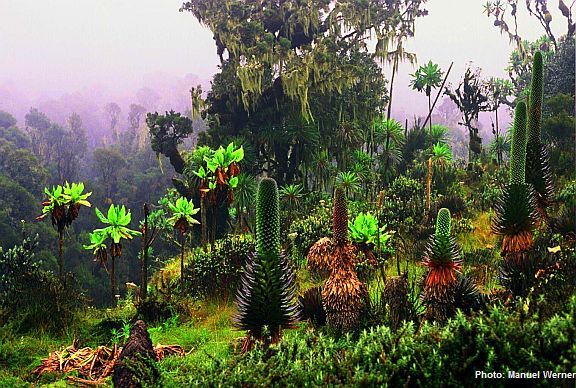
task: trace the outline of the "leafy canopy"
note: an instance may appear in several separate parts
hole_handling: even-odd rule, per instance
[[[108,211],[107,216],[106,216],[96,207],[95,212],[100,221],[108,226],[104,228],[94,230],[95,233],[102,233],[113,240],[114,244],[119,244],[122,238],[129,240],[136,236],[141,235],[141,232],[127,228],[131,221],[131,215],[130,211],[126,209],[124,205],[118,206],[111,204]]]
[[[167,220],[170,223],[175,226],[178,222],[185,223],[188,225],[196,224],[200,224],[193,216],[199,212],[200,208],[195,208],[192,200],[189,200],[184,197],[181,197],[176,200],[176,203],[168,202],[169,207],[172,212],[172,216]]]

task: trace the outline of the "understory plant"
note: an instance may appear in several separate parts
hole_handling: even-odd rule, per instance
[[[310,268],[314,271],[328,272],[328,278],[323,286],[322,295],[322,303],[326,312],[327,325],[338,331],[350,331],[358,327],[360,315],[364,307],[367,295],[366,286],[359,280],[355,267],[357,261],[356,250],[349,240],[348,229],[348,215],[346,195],[342,187],[337,187],[334,194],[333,211],[333,239],[325,237],[318,240],[310,250],[307,257]]]
[[[208,240],[212,243],[216,240],[216,223],[215,210],[223,206],[232,204],[234,200],[234,190],[239,183],[240,163],[244,158],[244,150],[242,146],[236,148],[233,142],[225,148],[221,146],[215,150],[210,149],[206,147],[199,147],[199,152],[202,156],[201,164],[192,173],[198,180],[199,184],[197,188],[200,192],[200,197],[202,234],[201,237],[203,246]],[[208,206],[212,212],[212,218],[211,235],[208,236],[208,229],[207,216]]]
[[[293,327],[298,318],[297,306],[295,302],[295,275],[290,265],[288,257],[281,251],[280,242],[280,230],[279,197],[276,181],[271,178],[263,178],[259,184],[256,202],[256,252],[248,258],[240,283],[237,294],[238,311],[234,319],[235,325],[242,330],[247,330],[247,335],[243,347],[244,352],[250,350],[256,342],[275,343],[280,340],[283,328],[289,328]]]
[[[0,246],[0,324],[8,323],[12,333],[41,332],[47,331],[51,333],[61,334],[66,331],[75,320],[77,311],[84,307],[87,301],[74,276],[70,272],[63,277],[56,277],[53,273],[42,269],[41,260],[36,254],[36,249],[38,245],[38,234],[33,238],[25,237],[21,244],[5,250]],[[0,364],[4,360],[0,354]]]
[[[387,256],[393,251],[390,246],[391,238],[391,234],[386,231],[387,225],[379,226],[378,218],[369,212],[365,213],[361,212],[353,220],[348,222],[349,235],[351,241],[364,255],[369,264],[378,265],[377,260],[382,258],[382,252]]]

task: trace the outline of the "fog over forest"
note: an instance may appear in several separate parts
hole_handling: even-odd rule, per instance
[[[190,108],[189,88],[201,84],[207,92],[213,74],[217,71],[218,59],[210,31],[188,13],[178,12],[181,0],[128,0],[120,2],[109,0],[94,2],[71,0],[58,0],[47,2],[23,2],[16,0],[0,0],[4,21],[0,28],[0,109],[12,113],[22,126],[26,112],[34,107],[47,114],[51,120],[62,125],[73,112],[79,113],[92,142],[107,133],[105,105],[115,101],[121,108],[119,127],[125,129],[129,104],[141,104],[149,111],[175,110],[183,112]],[[482,0],[443,0],[426,3],[429,15],[417,21],[415,38],[407,40],[406,50],[416,52],[419,64],[432,60],[446,70],[452,60],[454,65],[448,81],[457,84],[468,62],[481,68],[483,76],[506,77],[505,68],[513,45],[492,26],[492,21],[482,13]],[[412,121],[416,115],[424,115],[427,109],[425,97],[409,87],[410,75],[417,67],[402,62],[395,83],[393,117],[402,122],[406,119]],[[525,39],[534,40],[540,36],[538,21],[529,17],[526,10],[520,9],[518,15],[519,30]],[[482,112],[480,118],[483,136],[489,138],[490,114]],[[504,128],[510,120],[505,108],[501,108]],[[559,19],[551,24],[553,29],[562,27]],[[390,67],[385,64],[383,73],[389,78]],[[455,109],[447,100],[446,106]]]

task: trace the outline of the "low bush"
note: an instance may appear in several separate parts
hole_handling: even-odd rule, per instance
[[[290,227],[290,231],[288,235],[289,241],[288,243],[292,259],[300,263],[305,259],[312,245],[322,237],[328,237],[332,236],[332,222],[331,205],[327,202],[321,202],[307,217],[294,220]]]
[[[41,269],[41,263],[35,259],[34,251],[38,244],[38,237],[31,239],[25,239],[22,244],[5,251],[0,248],[0,323],[9,323],[15,332],[22,333],[34,331],[45,331],[55,333],[62,333],[72,324],[76,317],[77,311],[85,306],[86,302],[83,292],[72,274],[66,274],[61,280],[52,273]]]
[[[253,238],[247,235],[229,236],[217,241],[212,249],[198,249],[194,251],[194,256],[191,264],[187,269],[186,279],[188,288],[191,294],[195,296],[213,298],[222,296],[226,299],[235,293],[242,269],[247,259],[248,255],[255,251],[255,246]]]
[[[211,366],[173,377],[175,385],[231,386],[458,386],[503,386],[511,380],[480,380],[475,377],[476,371],[500,372],[507,376],[508,371],[528,372],[537,371],[576,372],[576,294],[565,306],[562,312],[544,320],[535,317],[527,318],[521,309],[513,311],[500,307],[494,307],[473,317],[466,317],[462,312],[442,326],[426,323],[419,329],[412,323],[407,323],[395,333],[383,325],[363,332],[356,338],[346,336],[338,339],[308,330],[302,330],[267,349],[258,348],[243,356],[237,356],[229,362],[214,361]],[[560,384],[560,380],[537,380],[541,385]],[[309,349],[314,349],[313,357]]]

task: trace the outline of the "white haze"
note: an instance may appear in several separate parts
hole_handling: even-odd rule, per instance
[[[54,120],[60,122],[74,110],[82,115],[88,129],[96,131],[102,124],[101,112],[104,105],[112,101],[119,102],[125,118],[129,103],[138,102],[137,91],[144,87],[154,90],[160,98],[154,109],[186,109],[189,99],[188,89],[201,82],[206,88],[218,65],[215,47],[210,31],[198,23],[191,14],[178,12],[182,0],[31,0],[0,0],[0,108],[15,114],[21,125],[24,114],[33,106],[45,111]],[[482,12],[483,0],[430,0],[426,5],[429,15],[417,21],[416,37],[407,43],[406,49],[417,53],[420,65],[431,59],[445,69],[454,61],[449,81],[456,84],[469,61],[483,69],[483,75],[504,77],[509,54],[513,47]],[[409,89],[410,75],[416,69],[403,63],[397,76],[394,92],[394,116],[400,119],[424,114],[427,106],[426,97]],[[522,37],[532,40],[542,35],[542,29],[534,18],[528,17],[520,3],[519,32]],[[558,16],[552,24],[556,29],[559,23]],[[389,79],[389,69],[385,67],[385,73]]]

